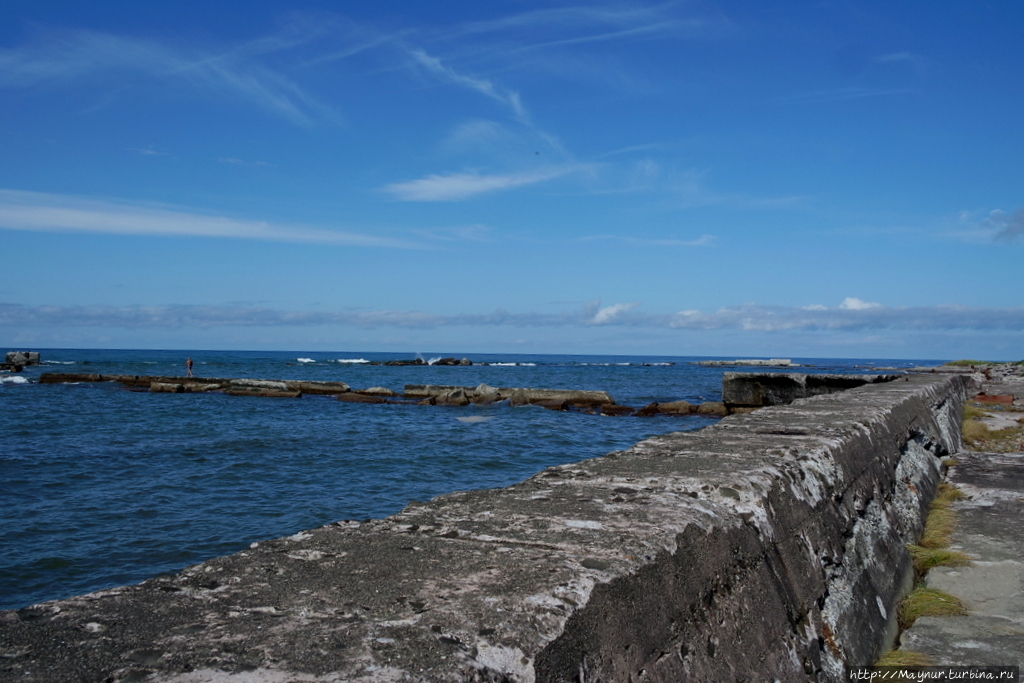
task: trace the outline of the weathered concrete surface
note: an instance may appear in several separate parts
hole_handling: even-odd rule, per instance
[[[754,407],[788,404],[800,398],[839,392],[866,384],[894,381],[902,376],[897,374],[822,374],[751,372],[726,372],[723,377],[723,402],[729,406],[739,406]]]
[[[624,681],[841,680],[843,663],[869,664],[877,653],[909,559],[904,544],[916,536],[939,475],[939,457],[959,449],[959,415],[967,386],[964,377],[934,375],[817,397],[725,419],[711,428],[648,439],[625,451],[548,470],[507,489],[458,493],[410,506],[387,520],[338,523],[273,541],[141,584],[0,614],[0,679],[21,681],[283,682],[288,681]]]
[[[968,605],[969,617],[921,618],[901,636],[901,648],[924,652],[939,664],[1024,666],[1024,453],[971,453],[956,454],[958,465],[949,471],[948,478],[970,497],[953,505],[958,521],[951,546],[975,558],[974,566],[932,569],[927,576],[927,584],[961,598]]]

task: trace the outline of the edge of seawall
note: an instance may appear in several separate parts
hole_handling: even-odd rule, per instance
[[[937,373],[810,398],[724,419],[713,427],[646,439],[627,450],[546,470],[510,488],[448,494],[382,520],[337,523],[276,540],[138,584],[0,614],[0,679],[15,680],[286,682],[290,681],[520,681],[841,680],[843,665],[869,665],[885,643],[892,611],[906,583],[910,561],[904,544],[915,539],[941,473],[941,458],[960,447],[959,421],[969,379]]]

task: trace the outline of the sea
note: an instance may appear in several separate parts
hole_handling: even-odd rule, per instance
[[[41,372],[184,376],[186,357],[192,357],[197,377],[343,381],[355,389],[385,386],[400,393],[406,384],[605,390],[620,404],[639,408],[652,402],[720,400],[722,373],[742,368],[697,365],[704,357],[470,354],[468,367],[436,364],[444,354],[422,354],[423,365],[383,365],[387,361],[416,359],[413,353],[39,349],[43,363],[18,373],[0,373],[0,609],[12,609],[140,581],[246,548],[252,543],[347,519],[381,518],[398,512],[409,503],[456,491],[509,486],[551,466],[605,455],[654,435],[702,428],[716,420],[701,416],[613,417],[500,404],[462,407],[346,403],[321,395],[295,399],[136,392],[115,383],[39,384]],[[869,372],[875,369],[937,365],[940,360],[842,359],[793,359],[802,372]]]

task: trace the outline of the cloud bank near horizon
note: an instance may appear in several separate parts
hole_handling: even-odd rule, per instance
[[[513,313],[501,308],[489,313],[440,314],[418,311],[289,311],[272,308],[206,305],[125,306],[30,306],[0,302],[0,324],[9,328],[34,327],[158,329],[252,327],[348,326],[366,329],[387,328],[432,329],[446,327],[625,327],[688,331],[783,332],[804,331],[948,331],[959,330],[1024,332],[1024,307],[1002,308],[976,308],[954,305],[927,307],[889,307],[849,297],[837,306],[780,307],[751,304],[721,308],[708,314],[694,309],[667,314],[642,312],[639,302],[602,306],[600,301],[593,301],[576,310],[553,313]]]

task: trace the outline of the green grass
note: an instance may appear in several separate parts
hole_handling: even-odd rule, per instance
[[[901,630],[909,628],[917,619],[927,616],[953,616],[966,615],[967,611],[965,605],[960,599],[941,591],[935,589],[919,586],[912,591],[900,604],[898,610],[898,619]]]

